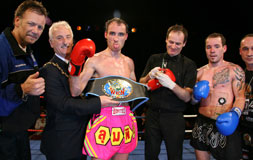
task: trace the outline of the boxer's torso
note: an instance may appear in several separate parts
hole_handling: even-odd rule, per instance
[[[212,68],[207,65],[201,68],[198,72],[198,81],[203,80],[207,80],[209,81],[210,91],[208,96],[206,99],[202,99],[199,109],[199,113],[205,116],[210,118],[215,119],[221,114],[227,112],[232,108],[234,96],[232,88],[233,74],[233,66],[226,62],[226,63],[221,66]]]
[[[136,78],[134,72],[134,65],[131,59],[121,53],[114,54],[114,55],[108,51],[108,49],[105,50],[97,54],[88,60],[91,61],[88,63],[92,63],[94,68],[93,68],[95,72],[94,73],[92,77],[97,78],[108,76],[120,76],[128,78],[133,80],[136,81]],[[130,104],[126,103],[121,103],[120,105],[128,106]]]
[[[105,51],[98,53],[93,57],[92,58],[94,64],[97,64],[93,66],[96,68],[93,76],[96,78],[100,78],[101,77],[115,75],[124,77],[132,79],[131,76],[132,68],[135,66],[131,66],[131,63],[129,63],[130,59],[130,58],[120,53],[118,53],[118,55],[113,56],[109,53]],[[133,80],[135,80],[134,78]]]

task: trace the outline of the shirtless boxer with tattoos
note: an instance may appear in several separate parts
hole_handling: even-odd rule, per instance
[[[241,157],[241,146],[240,135],[237,129],[238,122],[245,103],[244,88],[245,76],[244,72],[240,66],[224,60],[224,54],[227,49],[225,37],[219,33],[212,33],[205,39],[205,49],[208,60],[208,64],[198,69],[197,78],[197,82],[193,89],[192,103],[200,102],[198,112],[199,112],[192,134],[191,144],[195,149],[196,156],[198,160],[206,160],[210,159],[210,154],[217,159],[239,160]]]

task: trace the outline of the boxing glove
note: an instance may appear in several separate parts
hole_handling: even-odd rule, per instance
[[[95,43],[90,39],[83,39],[79,41],[78,41],[74,47],[71,53],[69,66],[68,69],[70,75],[74,76],[78,76],[82,70],[83,65],[85,61],[85,57],[92,57],[95,53],[95,48],[96,50]]]
[[[170,78],[174,83],[176,80],[175,75],[173,73],[170,69],[160,69],[160,71],[161,71],[170,77]]]
[[[230,112],[227,112],[222,114],[217,117],[216,122],[216,126],[218,130],[222,135],[227,136],[232,134],[236,129],[238,125],[240,116],[241,114],[241,109],[237,107],[233,107]]]
[[[163,85],[160,84],[158,79],[152,79],[148,81],[147,85],[151,91],[155,90],[161,87]]]
[[[209,83],[207,80],[202,80],[198,82],[197,82],[193,88],[193,96],[195,100],[199,102],[201,99],[202,98],[207,98],[210,90]]]
[[[164,72],[167,76],[165,77],[160,75],[159,77],[161,78],[158,79],[152,79],[148,81],[148,84],[147,84],[151,91],[155,90],[161,87],[162,85],[160,84],[159,79],[161,80],[160,81],[165,82],[164,85],[165,86],[166,86],[171,89],[174,88],[176,79],[173,73],[170,69],[161,69],[160,67],[159,71]],[[168,85],[168,86],[166,85],[167,83]],[[168,78],[170,79],[165,79]]]

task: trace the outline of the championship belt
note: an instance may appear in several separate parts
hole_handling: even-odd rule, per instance
[[[131,110],[133,111],[137,109],[138,107],[150,99],[146,96],[147,88],[146,86],[140,83],[138,83],[130,79],[120,76],[104,76],[106,77],[96,78],[90,79],[86,88],[86,92],[88,92],[84,94],[87,96],[90,95],[97,96],[106,95],[113,98],[113,100],[118,101],[121,103],[124,103],[133,101],[138,100],[142,100]]]

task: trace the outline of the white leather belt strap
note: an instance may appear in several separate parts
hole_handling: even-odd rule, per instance
[[[112,115],[115,115],[113,116],[118,115],[126,115],[126,108],[124,107],[112,107]]]

